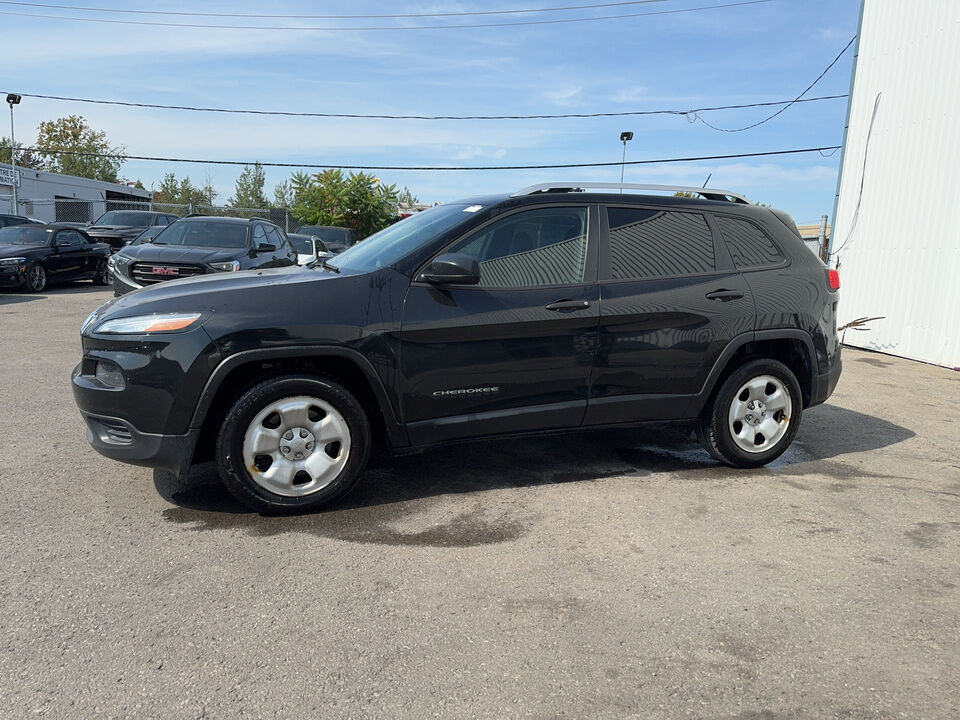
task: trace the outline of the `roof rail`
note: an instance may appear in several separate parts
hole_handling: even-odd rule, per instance
[[[635,191],[680,192],[701,196],[706,199],[748,204],[746,197],[740,194],[721,189],[687,186],[660,185],[650,184],[629,184],[594,182],[585,182],[581,183],[542,183],[526,187],[512,194],[512,197],[551,192],[581,192],[587,189],[610,189],[622,191],[627,190]]]
[[[260,216],[252,216],[247,220],[251,221],[255,221],[254,220],[266,222],[272,224],[272,221],[267,218]]]

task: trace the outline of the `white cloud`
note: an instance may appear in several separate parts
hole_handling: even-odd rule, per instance
[[[568,86],[559,88],[555,90],[546,90],[541,93],[542,97],[555,104],[563,106],[577,104],[584,87],[579,86]]]

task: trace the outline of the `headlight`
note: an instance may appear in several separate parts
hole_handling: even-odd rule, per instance
[[[110,270],[114,270],[116,263],[116,257],[115,255],[111,255],[108,259],[107,261],[107,265]]]
[[[240,270],[240,263],[235,260],[227,262],[209,263],[210,267],[218,271],[222,271],[231,272]]]
[[[0,266],[9,266],[16,265],[27,262],[27,259],[23,257],[14,257],[12,258],[8,258],[0,259]]]
[[[185,314],[158,314],[129,317],[106,321],[94,331],[98,333],[115,334],[138,334],[179,331],[188,328],[199,320],[201,313],[189,313]]]

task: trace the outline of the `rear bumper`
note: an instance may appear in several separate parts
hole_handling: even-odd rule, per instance
[[[192,430],[183,435],[166,435],[140,432],[129,422],[120,418],[97,415],[81,411],[86,426],[86,438],[91,447],[103,456],[129,464],[167,470],[179,476],[184,475],[189,468],[200,430]]]
[[[811,394],[811,398],[808,408],[820,404],[827,400],[833,392],[839,380],[842,370],[842,363],[840,349],[838,345],[837,352],[827,373],[820,374],[815,376]]]

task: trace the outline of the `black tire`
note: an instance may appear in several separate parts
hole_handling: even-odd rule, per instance
[[[38,293],[43,291],[47,288],[48,280],[44,266],[39,263],[35,263],[26,270],[26,278],[23,286],[30,292]]]
[[[216,458],[220,475],[227,489],[236,499],[255,510],[266,513],[295,513],[315,510],[344,496],[356,486],[366,466],[371,451],[371,431],[368,419],[360,403],[347,389],[332,380],[317,376],[301,375],[285,375],[262,382],[243,393],[228,412],[221,426],[216,449]],[[245,435],[258,414],[274,402],[300,396],[315,398],[333,407],[346,423],[349,431],[350,448],[344,465],[337,476],[323,487],[309,494],[291,497],[272,492],[255,481],[243,458]]]
[[[110,276],[106,259],[101,259],[97,266],[95,274],[91,279],[94,285],[102,286],[106,286],[110,284]]]
[[[802,417],[803,403],[800,385],[794,373],[783,363],[770,359],[755,359],[747,362],[732,373],[722,384],[701,412],[697,425],[697,433],[701,442],[710,454],[719,461],[734,467],[751,468],[763,466],[777,458],[789,447],[796,435]],[[779,380],[788,392],[791,406],[786,429],[773,446],[760,452],[749,452],[740,447],[735,439],[730,420],[730,410],[738,393],[749,380],[768,375]]]

